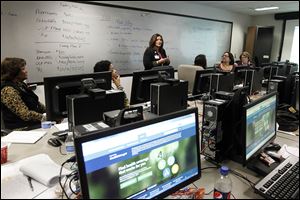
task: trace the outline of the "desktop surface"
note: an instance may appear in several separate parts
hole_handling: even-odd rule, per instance
[[[35,155],[40,153],[44,153],[50,156],[56,163],[61,164],[71,156],[69,156],[60,154],[59,149],[51,146],[47,144],[47,140],[52,137],[52,133],[59,130],[53,126],[47,133],[44,137],[35,144],[13,144],[9,147],[8,156],[8,162],[1,165],[1,167],[18,161],[24,158]],[[230,174],[231,179],[233,184],[232,191],[233,195],[238,199],[263,199],[263,197],[256,193],[254,191],[246,181],[244,181],[237,177]],[[208,193],[213,190],[215,181],[219,176],[219,171],[215,168],[211,168],[202,170],[201,179],[194,182],[195,185],[200,188],[200,187],[205,188],[205,193]],[[230,169],[234,169],[245,176],[254,183],[258,182],[263,177],[248,169],[240,164],[230,160],[227,160],[221,163],[227,165]],[[299,130],[298,130],[291,134],[287,134],[279,132],[278,131],[274,142],[282,145],[287,144],[288,146],[297,147],[299,148]],[[198,100],[194,101],[189,102],[190,107],[198,106],[199,112],[199,118],[203,117],[202,116],[202,101]],[[46,191],[37,198],[57,198],[54,190],[52,191]],[[216,166],[207,161],[201,156],[201,167],[203,168]],[[212,193],[211,193],[204,196],[205,199],[213,199]],[[196,187],[191,184],[189,187]]]

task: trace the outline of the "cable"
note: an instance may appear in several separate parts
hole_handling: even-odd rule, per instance
[[[236,199],[232,192],[231,193],[232,197],[235,199]]]
[[[214,190],[213,188],[210,192],[204,194],[206,195],[210,195]]]
[[[69,187],[73,194],[77,195],[79,193],[75,191],[72,189],[72,181],[75,180],[76,182],[77,178],[78,177],[74,176],[70,179],[69,183]]]
[[[213,164],[218,168],[222,167],[221,166],[219,163],[209,157],[204,157],[207,161]]]
[[[215,166],[217,167],[209,167],[201,168],[202,171],[206,169],[218,169],[220,167]]]
[[[197,190],[199,188],[193,183],[195,182],[192,183]]]
[[[63,194],[65,194],[65,195],[69,200],[69,198],[65,190],[64,189],[63,185],[62,187],[61,179],[63,166],[68,162],[66,161],[63,163],[62,164],[60,169],[59,178],[59,184],[63,192],[62,194],[62,198],[63,198]]]
[[[59,147],[59,151],[61,155],[67,155],[67,154],[62,152],[62,147],[63,145]]]
[[[65,188],[67,182],[69,178],[70,177],[66,176],[66,179],[63,185],[63,188]],[[69,199],[69,198],[65,192],[66,197]],[[62,194],[62,200],[63,198],[63,192]]]
[[[251,181],[245,176],[239,173],[234,170],[230,170],[230,172],[234,175],[243,179],[247,181],[252,188],[255,189],[254,186],[255,188],[255,183],[254,183]]]

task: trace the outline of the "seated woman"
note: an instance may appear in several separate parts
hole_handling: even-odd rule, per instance
[[[125,106],[125,107],[129,107],[129,101],[127,97],[123,87],[121,85],[120,76],[114,68],[113,64],[109,61],[107,60],[103,60],[101,61],[96,63],[94,67],[94,72],[98,72],[111,71],[112,73],[112,80],[115,86],[115,87],[112,88],[115,89],[122,90],[124,92],[125,96],[124,102]]]
[[[194,65],[202,67],[204,69],[208,68],[207,67],[207,63],[206,56],[204,54],[200,54],[196,56],[194,61]]]
[[[239,58],[240,58],[240,60],[236,62],[237,66],[244,66],[255,67],[253,62],[251,62],[251,58],[250,53],[249,53],[245,51],[243,52],[242,53]]]
[[[217,66],[216,67],[216,72],[234,72],[234,69],[236,65],[234,62],[234,58],[232,54],[233,53],[228,52],[224,52],[224,54],[223,54],[221,63]]]
[[[28,78],[26,67],[26,61],[21,58],[5,58],[1,63],[1,110],[5,127],[5,129],[18,130],[28,130],[41,127],[41,121],[46,120],[45,106],[39,102],[39,98],[27,85],[24,81]]]

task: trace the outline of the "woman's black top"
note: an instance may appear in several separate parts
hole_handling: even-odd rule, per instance
[[[156,61],[160,60],[161,58],[165,58],[167,57],[166,52],[164,49],[160,49],[162,50],[159,52],[156,50],[150,47],[149,47],[145,50],[143,58],[143,63],[146,71],[147,70],[154,68],[152,67],[163,66],[168,66],[170,63],[170,61],[165,62],[164,64],[158,65]]]

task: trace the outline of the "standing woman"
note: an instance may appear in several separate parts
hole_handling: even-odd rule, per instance
[[[1,110],[5,127],[7,129],[11,129],[28,130],[41,127],[41,121],[46,120],[45,106],[40,103],[38,97],[27,85],[24,81],[27,77],[26,61],[21,58],[5,58],[1,63]]]
[[[162,35],[155,33],[151,38],[149,42],[149,47],[145,50],[143,58],[143,63],[146,71],[147,70],[154,68],[152,67],[163,66],[167,66],[170,64],[170,60],[168,56],[166,55],[166,51],[164,50],[163,45],[164,44]]]

